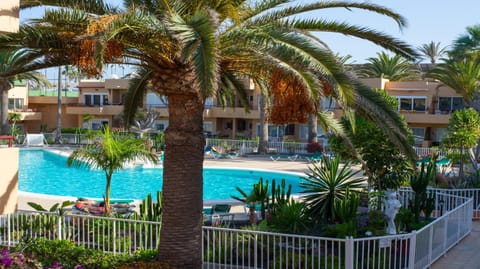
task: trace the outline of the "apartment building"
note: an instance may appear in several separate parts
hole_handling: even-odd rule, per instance
[[[406,120],[416,139],[416,144],[424,146],[436,145],[445,134],[451,112],[464,108],[463,98],[450,88],[433,81],[415,81],[395,82],[384,79],[363,79],[365,84],[373,88],[383,89],[399,100],[397,111],[405,116]],[[123,106],[129,83],[129,79],[107,79],[103,80],[81,80],[78,85],[79,93],[78,97],[62,97],[62,127],[81,127],[93,129],[99,129],[104,125],[108,125],[114,128],[122,128],[124,124],[122,120]],[[204,127],[205,133],[208,137],[229,138],[253,138],[258,135],[260,124],[259,97],[260,93],[251,80],[245,79],[244,83],[248,89],[249,107],[250,111],[246,112],[238,100],[224,108],[213,98],[208,98],[205,105],[204,118]],[[54,129],[56,121],[57,97],[37,96],[28,96],[28,90],[26,85],[19,85],[9,92],[9,108],[22,114],[21,125],[26,132],[39,132],[41,126],[49,126],[48,130]],[[160,113],[154,125],[155,131],[164,131],[168,126],[168,101],[154,93],[148,93],[143,100],[143,109],[152,109]],[[269,136],[271,140],[281,140],[287,137],[300,141],[307,141],[308,128],[307,124],[291,124],[282,126],[269,125]],[[329,99],[322,99],[321,107],[338,115],[339,110],[334,101]],[[320,137],[323,132],[319,131]]]

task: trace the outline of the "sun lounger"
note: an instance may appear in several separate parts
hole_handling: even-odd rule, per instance
[[[293,154],[295,155],[271,155],[270,158],[272,161],[276,161],[284,159],[285,160],[294,161],[298,159],[299,158],[298,154]]]
[[[82,198],[79,198],[73,206],[72,209],[72,213],[76,214],[91,215],[102,216],[105,212],[104,200],[94,200]],[[114,214],[126,215],[131,214],[134,212],[135,205],[130,204],[135,200],[127,199],[113,199],[110,201],[111,205],[111,213]]]
[[[211,155],[216,159],[225,158],[236,159],[238,157],[238,153],[236,152],[225,153],[213,152],[212,150]]]

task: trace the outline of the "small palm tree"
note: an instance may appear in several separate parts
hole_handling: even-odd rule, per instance
[[[300,182],[300,186],[304,189],[303,193],[307,193],[305,199],[307,206],[311,213],[311,216],[315,216],[320,222],[326,221],[331,223],[335,221],[336,217],[334,205],[336,200],[337,202],[346,196],[348,188],[352,192],[360,192],[365,185],[363,177],[356,176],[360,171],[354,171],[350,169],[350,162],[347,162],[340,168],[340,160],[338,157],[334,158],[324,157],[320,163],[312,163],[309,167],[310,172],[306,172],[308,177],[304,178],[305,182]]]
[[[432,65],[436,64],[438,59],[440,59],[446,51],[446,47],[441,47],[440,42],[436,42],[432,41],[431,42],[426,44],[422,44],[418,49],[422,55],[422,58],[425,58],[429,60]]]
[[[145,148],[143,141],[126,137],[120,137],[111,133],[110,129],[106,127],[100,141],[92,145],[88,145],[77,150],[72,153],[67,160],[67,165],[77,167],[86,167],[96,169],[100,169],[104,171],[106,178],[105,203],[105,214],[110,214],[110,187],[113,173],[123,168],[125,163],[138,159],[151,162],[155,164],[158,162],[158,157]]]
[[[454,90],[463,97],[467,106],[471,107],[480,112],[480,105],[478,101],[480,98],[480,57],[474,56],[470,57],[465,57],[459,60],[455,59],[445,59],[444,62],[437,64],[435,68],[430,71],[427,76],[440,81],[442,86],[448,86]]]
[[[21,114],[17,113],[9,113],[9,119],[12,123],[11,130],[11,134],[14,138],[15,137],[16,125],[17,122],[21,120]]]
[[[1,106],[0,115],[0,133],[7,134],[9,129],[8,126],[8,91],[14,87],[14,82],[20,80],[31,80],[41,85],[45,85],[49,86],[50,84],[46,78],[41,73],[29,70],[30,62],[33,62],[29,52],[25,50],[13,51],[6,51],[4,50],[0,52],[0,91],[1,99],[0,108]]]
[[[414,65],[410,63],[407,59],[398,54],[393,56],[388,55],[385,51],[380,53],[377,53],[377,57],[371,57],[367,59],[368,63],[363,66],[359,73],[360,77],[372,78],[372,77],[376,78],[380,77],[388,79],[392,81],[397,81],[415,79],[419,78],[419,72],[415,69]]]

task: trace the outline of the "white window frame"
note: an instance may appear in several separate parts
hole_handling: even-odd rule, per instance
[[[425,103],[425,107],[424,110],[417,110],[420,111],[427,111],[428,107],[427,102],[427,97],[425,96],[392,96],[396,98],[398,103],[397,110],[397,111],[404,110],[408,111],[412,111],[416,110],[415,107],[415,99],[423,99]],[[411,101],[410,109],[405,109],[401,108],[401,99],[410,99]]]

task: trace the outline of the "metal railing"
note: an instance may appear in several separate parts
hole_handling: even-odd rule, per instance
[[[418,231],[412,233],[377,237],[355,238],[348,237],[344,239],[274,233],[251,230],[238,230],[215,227],[203,227],[203,246],[204,268],[344,268],[348,269],[379,268],[426,268],[457,243],[470,232],[473,206],[472,199],[444,193],[440,190],[431,190],[437,199],[433,215],[436,219]],[[50,239],[68,239],[79,245],[112,253],[130,253],[139,249],[155,249],[159,242],[160,223],[136,220],[70,214],[61,216],[44,212],[21,211],[15,214],[0,216],[0,245],[13,246],[28,238],[44,237]],[[403,201],[408,201],[411,190],[406,189],[399,191]]]
[[[428,187],[428,190],[436,194],[441,193],[447,194],[454,198],[446,199],[444,200],[438,197],[435,198],[436,203],[435,207],[446,212],[453,209],[454,207],[458,206],[459,201],[463,201],[464,200],[459,198],[472,198],[472,220],[480,220],[480,188],[468,189],[450,189],[436,188]],[[399,192],[400,200],[404,207],[408,207],[409,201],[413,197],[413,192],[410,187],[402,187]]]
[[[6,215],[0,217],[0,244],[8,246],[14,246],[24,240],[42,237],[52,240],[59,239],[70,240],[76,244],[88,248],[100,250],[111,253],[132,253],[138,249],[155,249],[159,242],[160,228],[160,223],[138,220],[81,215],[70,214],[66,215],[59,215],[55,213],[30,211],[20,211],[14,214]]]
[[[206,138],[206,145],[224,148],[227,149],[234,149],[239,151],[240,155],[247,154],[256,153],[258,148],[258,140],[242,140],[228,139]],[[287,154],[307,154],[306,147],[308,143],[300,142],[274,141],[273,140],[268,142],[268,149],[270,153]],[[94,140],[94,136],[85,134],[63,133],[61,135],[63,144],[72,145],[81,145],[90,143]],[[432,153],[439,152],[441,156],[445,156],[445,152],[440,152],[438,148],[431,148],[413,147],[418,156],[426,156]],[[55,136],[53,133],[45,133],[45,138],[49,143],[53,143]],[[16,143],[23,143],[25,136],[19,134],[16,138]],[[328,147],[323,150],[329,153],[330,149]]]

